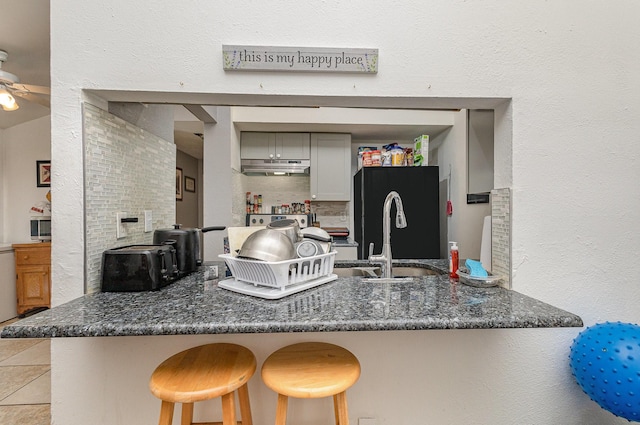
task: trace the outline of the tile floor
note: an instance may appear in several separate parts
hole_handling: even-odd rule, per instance
[[[50,344],[48,339],[0,339],[0,424],[7,425],[50,425]],[[5,326],[15,321],[16,319],[0,323],[0,330]]]

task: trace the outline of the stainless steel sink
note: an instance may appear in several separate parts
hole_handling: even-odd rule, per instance
[[[441,273],[437,271],[425,268],[420,267],[402,266],[392,267],[392,273],[393,277],[403,277],[405,276],[410,277],[415,276],[419,276],[440,275]]]
[[[346,267],[344,268],[334,267],[333,273],[340,277],[363,277],[376,279],[380,279],[381,271],[381,267],[370,267],[365,266],[361,267]],[[442,274],[437,271],[421,267],[411,266],[394,266],[392,269],[392,279],[397,279],[401,277],[416,277],[434,275],[438,275]]]

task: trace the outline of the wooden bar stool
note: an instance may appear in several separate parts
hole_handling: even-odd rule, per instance
[[[288,346],[274,352],[267,358],[262,367],[261,373],[264,383],[278,394],[278,398],[275,425],[286,425],[288,397],[303,398],[319,398],[333,396],[335,419],[336,425],[349,425],[346,391],[358,380],[360,373],[360,364],[356,357],[348,350],[333,344],[318,342],[307,342]]]
[[[254,354],[246,348],[238,345],[225,343],[214,343],[188,349],[172,356],[160,364],[152,374],[149,385],[151,392],[162,401],[160,414],[159,425],[171,425],[175,403],[182,403],[182,425],[192,425],[194,402],[221,397],[223,418],[223,422],[205,422],[209,424],[235,425],[239,423],[245,425],[252,425],[252,418],[247,383],[256,370],[256,360]],[[242,422],[236,422],[235,393],[237,389]]]

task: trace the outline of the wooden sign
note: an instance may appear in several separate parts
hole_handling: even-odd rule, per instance
[[[223,70],[228,71],[276,71],[299,72],[330,72],[353,73],[377,73],[378,65],[378,49],[340,48],[285,47],[262,46],[223,45]]]

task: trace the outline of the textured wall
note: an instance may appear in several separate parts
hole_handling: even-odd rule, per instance
[[[207,99],[217,94],[281,100],[296,105],[296,96],[304,96],[305,103],[364,104],[379,107],[411,100],[425,107],[496,107],[496,187],[512,189],[512,288],[580,315],[587,325],[606,320],[640,321],[638,277],[628,267],[640,253],[640,166],[640,95],[640,28],[637,24],[640,3],[632,0],[579,2],[574,0],[513,2],[505,0],[445,0],[392,2],[353,0],[255,2],[247,0],[217,2],[157,0],[152,4],[122,0],[98,2],[51,0],[52,159],[55,163],[53,195],[60,218],[53,222],[57,238],[52,268],[57,303],[82,293],[83,280],[82,177],[82,121],[80,107],[84,89],[168,93],[187,98],[190,93]],[[595,425],[624,423],[589,401],[572,379],[566,355],[578,329],[405,332],[392,337],[380,332],[376,348],[356,338],[350,348],[364,357],[363,377],[375,378],[381,368],[396,368],[404,390],[385,394],[365,380],[349,395],[351,417],[376,416],[379,424],[532,424]],[[225,73],[222,68],[222,43],[297,46],[372,47],[380,49],[379,74],[368,76],[278,73]],[[56,423],[127,421],[115,392],[104,396],[71,392],[83,374],[54,374],[52,378],[53,417]],[[205,211],[205,224],[217,224],[231,213],[230,177],[222,176],[217,193],[204,193],[205,205],[216,205],[220,213]],[[148,402],[145,379],[128,379],[102,367],[89,352],[97,381],[110,380],[114,387],[139,389],[132,396]],[[213,180],[213,171],[230,167],[232,149],[222,146],[205,159],[205,178]],[[144,345],[144,339],[135,342],[137,358],[145,358]],[[185,336],[174,349],[193,345],[194,340]],[[82,352],[68,350],[74,361],[83,362]],[[256,418],[265,412],[266,401],[256,406]],[[316,423],[329,423],[331,413],[329,409]],[[205,128],[205,139],[216,143],[215,136]],[[145,408],[151,424],[157,411]],[[102,406],[101,416],[87,407]],[[290,335],[291,341],[309,337]]]
[[[153,228],[170,228],[175,216],[175,184],[174,173],[176,152],[175,145],[106,112],[90,104],[85,104],[84,111],[85,175],[86,241],[86,292],[91,293],[100,290],[101,264],[102,252],[111,248],[134,244],[151,244],[154,236],[152,232],[144,232],[144,210],[152,210]],[[129,217],[138,217],[138,223],[126,223],[127,237],[116,239],[116,212],[127,212]]]

